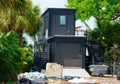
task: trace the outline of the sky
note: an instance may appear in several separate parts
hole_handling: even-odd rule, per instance
[[[41,14],[42,13],[48,8],[56,8],[54,7],[59,8],[65,8],[65,4],[67,4],[67,0],[32,0],[33,4],[36,5],[40,6],[41,10]]]

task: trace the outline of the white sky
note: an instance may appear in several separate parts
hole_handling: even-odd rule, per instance
[[[41,14],[42,13],[48,8],[56,8],[54,7],[59,8],[65,8],[65,4],[67,4],[67,0],[32,0],[33,4],[36,5],[40,6],[41,10]]]

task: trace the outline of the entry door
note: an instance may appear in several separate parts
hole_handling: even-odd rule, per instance
[[[59,58],[64,61],[63,62],[62,64],[65,66],[69,66],[78,67],[82,67],[82,54],[81,49],[82,49],[80,45],[80,43],[60,43],[59,46]]]

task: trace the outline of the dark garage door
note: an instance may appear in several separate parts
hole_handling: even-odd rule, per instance
[[[59,56],[59,57],[62,61],[63,59],[63,65],[66,66],[80,67],[82,66],[82,60],[81,62],[82,58],[81,60],[82,56],[82,50],[80,49],[82,49],[80,45],[80,43],[61,43],[57,44],[59,45],[59,50],[58,48]]]

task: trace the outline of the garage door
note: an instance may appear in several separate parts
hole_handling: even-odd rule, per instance
[[[80,45],[80,43],[60,43],[59,46],[59,51],[60,55],[59,53],[60,56],[59,56],[61,60],[65,60],[63,61],[64,63],[63,62],[64,66],[73,66],[78,67],[82,66],[82,53],[81,49],[82,49]]]

